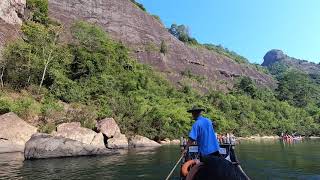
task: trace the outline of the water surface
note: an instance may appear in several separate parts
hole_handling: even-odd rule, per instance
[[[8,154],[0,154],[0,179],[28,179],[32,180],[49,179],[141,179],[164,179],[179,156],[179,147],[175,146],[167,146],[152,150],[139,150],[131,151],[123,155],[108,156],[83,157],[27,161],[23,161],[23,155],[18,153]],[[290,144],[279,141],[268,141],[258,142],[242,141],[236,148],[237,154],[243,168],[251,178],[261,180],[265,179],[278,180],[288,179],[315,180],[320,180],[320,140],[311,140]],[[177,171],[174,179],[179,179]]]

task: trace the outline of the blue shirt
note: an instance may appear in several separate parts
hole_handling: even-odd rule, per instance
[[[205,156],[210,154],[219,150],[219,145],[212,123],[212,121],[204,117],[200,116],[199,116],[196,121],[193,125],[191,130],[189,134],[189,138],[191,138],[193,140],[197,141],[198,146],[199,150],[201,156]]]

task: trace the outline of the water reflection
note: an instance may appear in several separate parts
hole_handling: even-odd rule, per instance
[[[110,156],[81,157],[73,158],[53,159],[30,161],[23,161],[23,154],[0,154],[0,179],[30,179],[34,180],[43,179],[124,179],[164,179],[179,157],[180,151],[177,146],[171,146],[154,149],[142,149],[124,152],[120,155]],[[252,179],[295,179],[320,180],[320,155],[319,151],[320,147],[320,140],[316,141],[302,141],[288,144],[282,141],[260,141],[262,142],[242,141],[236,148],[237,154],[242,166]],[[175,175],[178,180],[178,170]]]
[[[312,141],[308,140],[287,142],[287,141],[277,141],[269,141],[256,143],[254,142],[242,142],[237,148],[237,152],[238,156],[242,163],[244,168],[250,176],[254,178],[265,179],[315,179],[320,180],[320,158],[318,150],[320,147],[320,141]]]
[[[0,179],[2,179],[2,177],[6,177],[8,179],[19,179],[20,176],[19,173],[17,173],[23,166],[23,160],[24,158],[22,154],[20,153],[9,153],[5,154],[0,154]]]

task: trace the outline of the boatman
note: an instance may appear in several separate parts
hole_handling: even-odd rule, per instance
[[[200,154],[200,160],[203,161],[208,158],[212,156],[220,156],[219,149],[219,144],[214,130],[213,125],[211,120],[202,116],[203,108],[194,106],[189,110],[187,112],[192,114],[192,117],[195,122],[192,126],[192,128],[189,134],[189,139],[187,143],[186,148],[184,151],[185,154],[189,148],[189,146],[196,142],[198,146],[198,150]]]

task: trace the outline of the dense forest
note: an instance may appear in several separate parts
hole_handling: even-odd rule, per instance
[[[23,38],[8,44],[4,52],[4,59],[1,63],[1,73],[0,114],[13,111],[26,120],[31,121],[37,117],[36,123],[42,132],[52,132],[57,124],[63,122],[80,121],[83,127],[93,128],[96,120],[108,117],[114,117],[119,124],[122,131],[128,134],[140,134],[153,139],[176,138],[186,134],[192,123],[190,116],[186,111],[191,105],[199,105],[206,108],[205,115],[215,121],[218,133],[232,132],[238,136],[261,135],[272,135],[282,133],[298,133],[302,135],[320,135],[320,120],[319,81],[302,72],[279,65],[271,67],[267,70],[279,81],[276,89],[269,89],[255,85],[254,81],[247,77],[240,77],[232,90],[227,92],[210,91],[204,94],[186,85],[181,88],[175,87],[159,73],[155,72],[151,67],[141,64],[129,55],[129,49],[122,44],[113,40],[101,28],[86,22],[76,22],[71,28],[66,30],[58,23],[48,19],[48,3],[44,0],[27,0],[27,8],[32,12],[22,27]],[[246,59],[219,46],[211,45],[204,45],[209,49],[225,53],[241,63],[249,63]],[[195,39],[186,34],[181,33],[180,28],[176,25],[168,29],[177,37],[186,43],[193,42],[199,44]],[[70,31],[71,40],[67,42],[60,40],[66,31]],[[161,53],[165,53],[167,47],[162,43]],[[66,111],[65,106],[71,107],[72,111]]]

